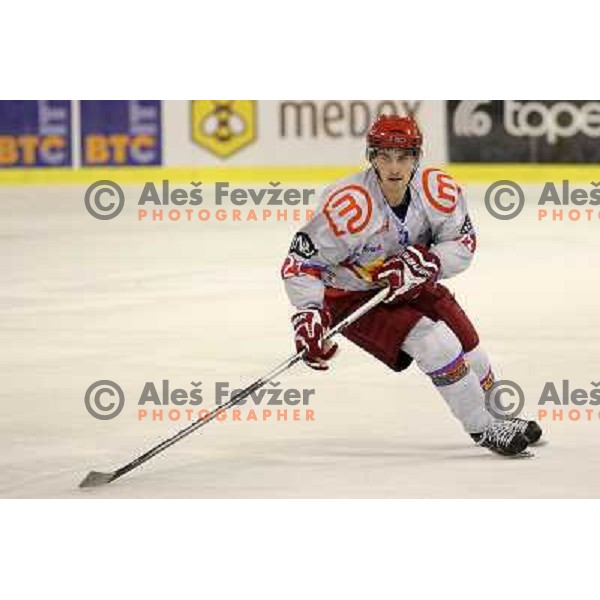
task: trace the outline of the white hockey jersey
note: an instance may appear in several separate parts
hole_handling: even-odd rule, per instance
[[[324,190],[314,217],[295,234],[281,272],[290,301],[298,309],[323,305],[325,286],[346,290],[370,290],[380,286],[372,282],[373,272],[389,257],[399,254],[405,246],[420,243],[424,245],[439,257],[441,265],[440,279],[452,277],[466,269],[471,262],[476,245],[475,232],[468,214],[466,203],[461,189],[451,176],[436,168],[418,169],[413,177],[401,206],[392,208],[385,199],[377,176],[373,167],[338,181]]]

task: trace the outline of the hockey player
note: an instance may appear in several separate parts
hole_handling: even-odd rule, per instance
[[[312,369],[326,370],[338,344],[322,340],[329,327],[345,317],[384,286],[391,287],[387,299],[343,331],[344,336],[398,373],[414,363],[432,382],[463,427],[479,445],[504,455],[517,455],[539,439],[542,432],[536,422],[517,418],[497,420],[486,410],[484,392],[494,383],[490,362],[480,344],[476,330],[449,290],[438,281],[458,275],[469,266],[476,248],[476,236],[461,188],[449,175],[436,168],[421,169],[422,136],[414,118],[395,116],[378,116],[367,134],[368,169],[337,182],[325,189],[314,218],[295,234],[281,271],[289,299],[297,311],[292,318],[297,351],[305,351],[304,360]]]

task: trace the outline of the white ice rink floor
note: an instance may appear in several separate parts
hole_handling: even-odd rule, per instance
[[[0,187],[2,217],[0,226],[2,334],[0,441],[0,498],[367,498],[600,497],[600,420],[597,406],[591,421],[561,421],[542,420],[548,444],[536,449],[534,459],[506,460],[472,445],[430,383],[413,368],[398,376],[342,339],[342,352],[329,373],[315,373],[300,365],[280,380],[285,387],[314,388],[315,421],[213,422],[129,475],[103,488],[80,490],[76,486],[90,469],[112,470],[184,426],[188,421],[137,421],[137,401],[145,382],[170,379],[172,387],[190,388],[190,381],[202,381],[207,405],[213,405],[212,387],[217,380],[245,385],[290,354],[292,347],[288,304],[278,272],[296,224],[289,222],[137,222],[134,202],[128,202],[122,215],[110,221],[93,220],[83,207],[84,187]],[[590,390],[599,379],[600,336],[598,267],[600,222],[538,222],[533,204],[513,221],[495,221],[483,208],[484,186],[467,186],[471,214],[480,234],[478,252],[470,270],[448,283],[476,324],[499,377],[515,380],[526,392],[528,413],[535,416],[544,382],[570,379],[571,386]],[[124,411],[114,420],[100,421],[90,417],[83,404],[87,386],[103,378],[118,382],[127,396]],[[126,187],[127,200],[138,198],[141,186]],[[538,196],[540,188],[529,186],[528,199]]]

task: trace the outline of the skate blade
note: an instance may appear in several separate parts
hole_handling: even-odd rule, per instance
[[[535,458],[535,454],[532,450],[527,449],[514,456],[509,456],[509,458],[514,459],[522,459]]]
[[[500,458],[514,460],[514,459],[535,458],[535,453],[528,448],[524,450],[517,454],[507,454],[495,451],[488,448],[491,454],[495,456]],[[479,446],[476,444],[477,448]]]

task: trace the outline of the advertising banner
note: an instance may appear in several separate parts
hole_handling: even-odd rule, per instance
[[[520,163],[600,163],[600,101],[590,100],[533,100],[477,101],[447,101],[447,131],[450,162]]]
[[[164,101],[165,139],[165,166],[178,166],[219,165],[224,166],[254,166],[291,165],[299,167],[357,165],[364,161],[366,131],[379,113],[413,115],[417,120],[425,134],[425,157],[427,161],[444,162],[446,155],[445,149],[444,106],[442,102],[411,100],[285,100],[262,101],[241,100]]]
[[[0,168],[65,167],[72,165],[71,138],[71,102],[67,100],[10,100],[0,102]]]
[[[90,100],[80,102],[81,160],[82,166],[159,166],[162,160],[161,100]]]

